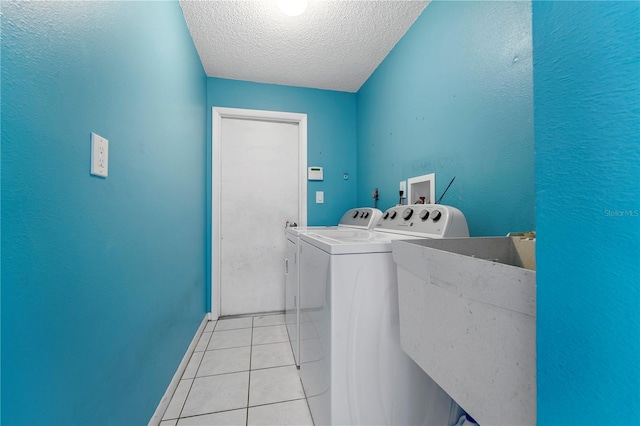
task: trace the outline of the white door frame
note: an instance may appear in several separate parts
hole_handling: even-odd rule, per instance
[[[220,212],[221,180],[220,172],[221,168],[221,126],[223,118],[229,118],[268,121],[275,122],[298,123],[299,166],[298,205],[299,226],[306,226],[307,220],[307,181],[306,177],[307,169],[307,114],[258,110],[212,107],[212,164],[211,187],[212,191],[211,251],[211,319],[216,320],[220,315],[220,257],[221,243],[219,234],[221,217]]]

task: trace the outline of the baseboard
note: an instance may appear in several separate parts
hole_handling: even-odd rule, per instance
[[[179,383],[193,353],[211,315],[210,313],[206,313],[193,339],[186,352],[173,377],[154,414],[150,420],[147,426],[158,426],[162,420],[164,414]]]

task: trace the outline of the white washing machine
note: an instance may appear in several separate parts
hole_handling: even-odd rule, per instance
[[[287,244],[285,258],[285,321],[294,357],[295,363],[299,368],[299,329],[300,323],[298,297],[299,293],[299,236],[308,231],[316,230],[371,229],[375,226],[382,215],[380,209],[365,207],[351,209],[344,213],[337,226],[293,227],[286,227],[285,232],[287,240]]]
[[[315,425],[451,425],[458,420],[461,408],[402,351],[400,343],[396,267],[392,256],[391,241],[398,239],[468,237],[467,224],[463,214],[455,208],[441,205],[410,205],[394,207],[386,211],[372,231],[354,229],[338,232],[334,230],[310,230],[300,235],[299,261],[300,265],[300,373]]]

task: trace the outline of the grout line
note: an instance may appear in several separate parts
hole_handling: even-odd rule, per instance
[[[254,408],[268,406],[273,405],[290,402],[305,400],[306,403],[306,397],[302,397],[304,398],[299,398],[283,400],[282,401],[272,402],[268,403],[260,404],[254,406],[248,407],[250,408]]]
[[[244,330],[252,328],[252,326],[246,327],[242,327],[223,329],[217,329],[217,323],[216,326],[213,331],[214,332],[222,332],[229,331]]]
[[[261,346],[273,344],[290,343],[287,341],[274,341],[276,342],[272,342],[256,343],[252,344],[252,346]]]
[[[208,349],[209,344],[207,344],[207,349],[204,350],[207,351],[217,350],[228,349],[239,348],[244,347],[251,346],[251,339],[249,345],[230,346],[228,347],[216,348]],[[252,328],[243,328],[241,329],[222,330],[216,332],[218,333],[231,332],[237,332],[243,330],[250,330],[251,338],[252,336]],[[212,334],[210,339],[213,339],[215,331]]]
[[[295,363],[289,363],[291,364],[280,365],[267,367],[259,368],[252,369],[251,371],[261,371],[271,369],[279,368],[283,368],[288,367],[295,366]]]
[[[249,347],[252,345],[245,345],[241,346],[237,346],[225,348],[217,348],[208,350],[205,352],[223,351],[221,350],[235,349],[247,347]]]
[[[281,326],[285,326],[286,328],[286,324],[282,323],[283,324],[273,324],[257,325],[253,327],[260,328],[268,327]]]
[[[269,369],[280,368],[286,367],[295,366],[295,363],[288,363],[290,364],[285,364],[266,367],[254,368],[249,367],[249,369],[245,369],[236,371],[227,371],[227,372],[211,374],[199,376],[189,379],[180,379],[183,380],[189,380],[193,379],[198,378],[212,377],[238,373],[256,371],[260,371]],[[251,355],[251,350],[250,353]]]
[[[213,335],[213,332],[211,332],[211,335],[205,346],[205,350],[203,351],[203,355],[199,362],[195,372],[193,378],[187,379],[183,379],[186,380],[191,380],[191,384],[188,391],[181,408],[176,421],[176,425],[180,419],[188,398],[196,378],[197,378],[197,374],[200,367],[210,341]],[[196,352],[193,352],[190,359],[194,356]],[[183,375],[181,378],[182,381],[185,373],[183,371]],[[216,323],[217,326],[217,320]],[[214,327],[215,330],[215,324]]]
[[[203,416],[228,412],[242,410],[242,408],[232,408],[230,409],[229,409],[218,411],[211,412],[193,415],[182,417],[176,420],[195,418]]]
[[[242,371],[237,371],[227,372],[215,374],[211,374],[203,376],[199,376],[197,377],[198,379],[202,378],[211,377],[216,377],[226,375],[237,374],[247,372],[249,372],[249,370],[240,370]]]
[[[223,320],[241,318],[253,318],[257,316],[270,316],[275,315],[284,314],[287,312],[285,311],[274,311],[270,312],[266,312],[256,313],[246,314],[228,315],[219,317],[218,320]]]
[[[196,377],[205,355],[207,351],[206,347],[207,348],[212,336],[213,336],[213,332],[212,332],[208,342],[207,343],[207,344],[204,351],[202,351],[203,354],[194,373],[194,375],[193,379],[195,380]],[[195,351],[192,355],[192,359],[195,353]],[[215,324],[214,327],[215,329]],[[184,372],[183,375],[184,377]]]
[[[308,398],[306,394],[306,391],[302,383],[302,379],[300,377],[300,384],[301,384],[304,396],[304,399],[306,403],[307,407],[309,411],[309,415],[311,419],[313,425],[315,425],[315,421],[314,421],[312,413],[310,407]]]
[[[251,317],[252,319],[251,332],[249,362],[249,375],[247,393],[247,406],[245,410],[246,418],[245,426],[248,426],[249,415],[248,412],[250,408],[272,405],[288,402],[296,401],[304,399],[310,414],[311,412],[309,402],[303,385],[302,388],[304,397],[262,404],[250,407],[251,372],[255,371],[279,368],[285,368],[295,366],[295,362],[288,364],[255,369],[252,367],[253,339],[253,329],[268,326],[258,326],[254,325],[255,317]],[[185,379],[181,377],[181,380],[192,380],[178,416],[176,419],[165,419],[168,420],[175,420],[176,424],[180,419],[196,417],[213,413],[205,413],[183,417],[181,416],[196,378],[218,376],[226,374],[233,374],[247,372],[247,370],[237,371],[198,377],[197,375],[206,354],[209,351],[246,347],[242,346],[227,348],[207,349],[210,343],[217,326],[217,322],[208,340],[202,357],[195,371],[195,376],[190,379]],[[257,344],[255,346],[267,345],[271,344],[288,343],[285,341],[281,342],[272,342]],[[221,412],[234,411],[243,408],[237,408],[228,410],[218,411]],[[219,330],[222,331],[232,331],[241,329],[232,329],[230,330]],[[293,358],[293,350],[289,345],[289,348],[292,352]],[[192,353],[193,358],[196,352]],[[312,415],[311,419],[313,423]]]
[[[209,344],[210,344],[213,337],[213,332],[211,332],[211,334],[209,338],[205,347],[204,353],[208,348]],[[214,328],[215,330],[215,325]]]
[[[251,324],[252,322],[251,333],[251,339],[249,363],[249,376],[247,394],[247,400],[246,417],[245,426],[248,426],[249,414],[248,412],[249,408],[250,395],[251,383],[251,364],[252,360],[253,342],[253,329],[254,317],[250,317],[252,318]]]
[[[204,355],[211,339],[213,335],[213,332],[211,332],[211,335],[208,340],[206,345],[205,346],[205,350],[203,351],[203,355],[194,374],[194,377],[190,379],[185,379],[187,380],[191,380],[191,385],[190,383],[189,389],[183,403],[177,418],[176,425],[181,416],[183,411],[189,396],[189,395],[197,377],[197,374],[203,359],[204,359]],[[194,352],[191,357],[193,357],[195,353],[196,352]],[[214,324],[214,328],[215,330],[215,326]],[[183,371],[183,375],[184,377],[184,373]],[[217,321],[216,324],[217,326]],[[182,376],[181,379],[182,381]]]
[[[186,380],[191,380],[191,385],[190,383],[189,389],[180,409],[180,411],[177,418],[176,425],[177,423],[177,421],[181,418],[182,412],[183,411],[194,383],[195,382],[195,378],[193,379],[188,379]]]
[[[228,412],[242,410],[242,408],[232,408],[230,409],[199,414],[182,417],[175,419],[165,419],[168,420],[177,420],[184,419],[195,418],[208,415]],[[308,402],[306,401],[306,397],[301,398],[289,399],[275,402],[260,404],[246,408],[253,408],[262,407],[284,403],[305,400],[308,407]],[[248,412],[247,414],[247,423],[248,421]]]
[[[235,349],[240,348],[249,347],[252,345],[243,345],[239,346],[232,346],[228,347],[211,349],[204,352],[209,352],[213,351],[231,349]]]

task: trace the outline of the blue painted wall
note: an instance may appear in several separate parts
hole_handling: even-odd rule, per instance
[[[177,2],[3,2],[2,7],[2,272],[2,424],[147,424],[205,313],[205,222],[206,78]],[[109,178],[90,177],[90,131],[110,139]]]
[[[383,209],[397,204],[399,181],[429,173],[436,172],[436,194],[440,196],[452,178],[457,177],[441,203],[459,207],[465,213],[472,235],[503,235],[510,231],[534,230],[534,152],[532,75],[531,4],[527,2],[451,2],[432,1],[359,92],[357,106],[358,204],[367,202],[374,187],[380,187],[380,205]]]
[[[552,2],[536,1],[533,5],[533,31],[536,155],[536,212],[538,236],[538,423],[545,425],[636,425],[640,417],[640,194],[640,2]]]
[[[350,93],[266,84],[216,78],[207,78],[208,125],[207,129],[207,215],[211,218],[211,110],[213,106],[220,107],[281,111],[307,114],[307,160],[309,166],[324,166],[324,181],[309,181],[307,187],[307,209],[308,213],[307,224],[311,226],[320,225],[335,225],[345,211],[356,206],[356,101],[356,94]],[[325,191],[325,204],[315,204],[315,191]],[[207,245],[209,263],[210,265],[210,222],[207,231],[208,240]],[[364,205],[371,205],[373,199],[359,201]],[[210,304],[210,287],[206,296],[208,308]],[[349,179],[344,181],[343,176],[345,172],[349,173]],[[206,275],[210,283],[210,267]]]

